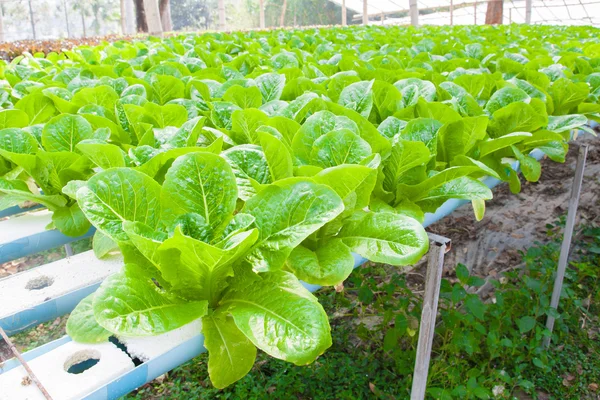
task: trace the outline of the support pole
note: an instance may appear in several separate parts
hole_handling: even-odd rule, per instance
[[[136,26],[135,22],[136,18],[134,0],[124,0],[125,4],[125,10],[126,30],[126,34],[134,34],[136,31]]]
[[[127,32],[127,22],[126,17],[127,19],[126,10],[126,0],[120,0],[120,16],[121,34],[126,36]]]
[[[477,25],[477,3],[476,1],[473,5],[474,9],[474,25]]]
[[[362,21],[363,25],[368,25],[368,12],[367,8],[368,8],[367,0],[363,0],[363,10]]]
[[[512,8],[509,8],[509,24],[513,23],[512,22]]]
[[[162,25],[160,17],[160,13],[159,9],[158,0],[144,0],[144,6],[147,24],[148,26],[148,33],[152,35],[162,36]]]
[[[588,149],[588,145],[582,144],[579,148],[578,156],[568,209],[563,239],[557,268],[557,272],[554,284],[550,307],[556,310],[558,309],[564,278],[565,275],[575,222],[580,195]],[[550,335],[544,338],[543,344],[546,349],[550,343],[555,321],[555,318],[549,315],[546,322],[546,328],[550,331]]]
[[[417,27],[418,25],[418,15],[417,0],[410,0],[409,3],[410,7],[410,11],[411,25]]]
[[[33,10],[31,0],[28,1],[28,2],[30,18],[30,22],[33,36],[33,39],[36,40],[37,38],[35,26],[35,23]]]
[[[4,29],[3,14],[2,3],[0,3],[0,42],[4,42],[5,40],[4,33]]]
[[[70,33],[70,28],[68,15],[68,11],[67,0],[63,0],[63,4],[65,17],[66,26],[67,34],[67,38],[70,38],[71,34]]]
[[[342,0],[342,26],[347,26],[347,19],[346,4],[345,0]]]
[[[532,0],[525,0],[526,13],[525,22],[527,24],[531,24],[532,8]]]
[[[73,251],[72,247],[70,243],[68,243],[64,245],[65,250],[67,258],[68,257],[72,257],[73,255]]]
[[[381,12],[381,18],[380,16],[381,20],[381,24],[384,25],[385,16],[384,13],[385,12]]]
[[[450,14],[450,24],[452,27],[453,23],[453,10],[454,12],[453,0],[450,0],[450,6],[449,10]]]
[[[259,14],[259,23],[260,29],[265,29],[265,17],[264,0],[259,0],[259,9],[260,7]]]
[[[219,0],[218,3],[219,23],[219,31],[224,31],[225,29],[225,13],[224,0]]]
[[[450,247],[450,239],[438,235],[428,234],[430,241],[433,242],[428,254],[428,260],[422,312],[413,378],[411,393],[411,400],[423,400],[425,396],[433,340],[437,313],[444,259],[444,255]]]

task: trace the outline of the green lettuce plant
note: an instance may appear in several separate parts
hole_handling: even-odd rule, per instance
[[[316,179],[288,177],[264,187],[239,209],[236,176],[224,158],[209,152],[195,152],[178,157],[165,174],[162,185],[135,168],[111,168],[95,175],[77,189],[76,196],[83,212],[99,231],[119,244],[125,265],[122,271],[107,278],[95,294],[81,302],[70,316],[67,330],[74,340],[85,342],[103,341],[113,334],[124,336],[146,336],[166,333],[201,317],[206,346],[210,354],[209,367],[211,379],[216,387],[224,387],[243,377],[251,368],[258,348],[275,357],[301,365],[311,362],[331,345],[330,329],[327,317],[316,299],[283,264],[304,240],[344,212],[344,202],[334,189]],[[421,257],[427,248],[427,236],[417,221],[392,214],[364,212],[339,232],[337,242],[353,267],[354,261],[350,251],[386,251],[395,255],[397,264],[405,264]],[[331,246],[323,246],[316,254],[337,257]],[[346,265],[326,265],[335,271]],[[381,235],[389,225],[394,229]],[[374,250],[375,238],[381,243]]]

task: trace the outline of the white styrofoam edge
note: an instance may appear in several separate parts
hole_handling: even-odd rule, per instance
[[[29,236],[32,234],[44,231],[46,226],[52,222],[52,212],[46,209],[31,212],[12,218],[0,222],[0,245],[12,242],[16,240]]]
[[[84,298],[95,291],[100,284],[107,276],[120,270],[122,266],[122,256],[118,254],[102,260],[96,258],[93,251],[89,251],[26,271],[0,280],[0,302],[3,306],[0,310],[0,325],[6,332],[10,336],[28,328],[68,313]],[[53,281],[51,285],[45,288],[34,290],[27,289],[28,284]]]
[[[0,303],[2,307],[0,311],[0,319],[29,308],[77,289],[102,280],[109,275],[119,270],[124,262],[121,255],[115,255],[105,259],[97,259],[91,250],[47,264],[1,279],[0,280]],[[51,285],[40,289],[27,289],[28,285],[41,285],[44,280]]]
[[[80,399],[93,391],[96,387],[106,384],[135,367],[132,360],[112,343],[88,344],[75,343],[71,341],[48,352],[43,355],[28,362],[29,366],[53,399],[72,400]],[[29,399],[43,399],[42,394],[33,383],[22,385],[23,379],[27,377],[27,372],[21,365],[0,376],[0,400]],[[66,372],[71,366],[91,358],[97,359],[98,363],[87,370],[77,374]]]

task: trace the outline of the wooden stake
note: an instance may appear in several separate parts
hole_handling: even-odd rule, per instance
[[[558,309],[563,283],[567,265],[575,222],[580,196],[586,160],[588,149],[588,145],[580,145],[574,178],[569,203],[564,233],[557,269],[557,273],[554,284],[550,307],[556,310]],[[548,348],[551,340],[551,335],[554,327],[555,317],[548,315],[546,323],[546,328],[550,331],[550,335],[544,338],[543,343],[544,348]]]
[[[429,251],[423,303],[415,363],[411,393],[411,400],[423,400],[425,397],[432,346],[435,328],[442,274],[443,269],[444,255],[450,247],[450,239],[434,234],[428,234],[429,238],[433,243]]]
[[[19,352],[7,335],[4,330],[0,326],[0,334],[11,350],[13,354],[19,361],[22,365],[31,379],[42,393],[47,400],[52,400],[52,398],[33,372],[25,360],[24,360]]]

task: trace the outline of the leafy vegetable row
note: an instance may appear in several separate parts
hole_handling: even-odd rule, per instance
[[[514,27],[435,27],[423,29],[364,27],[183,36],[78,48],[42,58],[25,55],[2,67],[0,126],[0,209],[31,200],[53,210],[53,227],[75,237],[95,226],[94,249],[99,258],[119,247],[126,261],[123,271],[107,279],[96,293],[83,301],[71,315],[67,331],[78,342],[105,341],[110,335],[139,336],[162,334],[202,317],[212,382],[222,388],[245,376],[253,364],[257,347],[273,356],[298,364],[310,363],[331,345],[329,322],[320,305],[299,281],[323,285],[337,285],[350,274],[355,262],[353,253],[374,261],[403,266],[414,264],[427,250],[428,240],[421,225],[425,212],[433,212],[449,198],[470,199],[477,218],[481,218],[492,193],[480,178],[489,175],[509,182],[514,193],[520,190],[520,180],[510,164],[517,159],[527,181],[537,181],[541,166],[528,152],[537,147],[555,161],[564,161],[571,130],[584,129],[588,119],[600,119],[600,41],[594,28]]]

